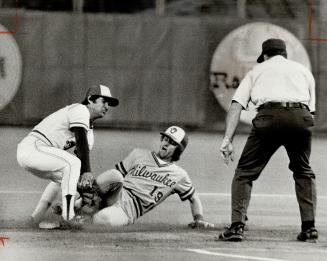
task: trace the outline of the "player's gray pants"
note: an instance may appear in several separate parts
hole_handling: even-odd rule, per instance
[[[260,110],[253,121],[253,127],[244,148],[238,164],[232,184],[232,223],[237,222],[245,222],[245,218],[251,195],[252,185],[253,181],[257,179],[268,162],[271,157],[280,146],[284,146],[287,152],[290,161],[289,168],[293,173],[293,177],[295,181],[295,188],[302,221],[315,221],[316,199],[316,193],[315,176],[309,164],[309,159],[311,151],[311,127],[315,124],[309,111],[304,108],[270,108]],[[279,192],[277,186],[274,191]]]

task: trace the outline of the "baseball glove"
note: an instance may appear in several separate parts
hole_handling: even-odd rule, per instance
[[[98,186],[94,180],[91,186],[78,187],[78,192],[79,192],[82,199],[81,208],[81,213],[84,214],[92,215],[99,210],[101,202],[101,199]]]
[[[82,174],[81,173],[80,179],[78,183],[78,189],[82,189],[80,190],[86,189],[86,190],[92,187],[95,182],[95,178],[91,172],[86,172]]]
[[[188,228],[189,227],[193,229],[205,229],[214,228],[214,224],[212,223],[207,222],[203,220],[198,220],[194,221],[188,224]]]

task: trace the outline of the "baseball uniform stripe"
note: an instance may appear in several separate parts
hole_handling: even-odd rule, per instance
[[[124,167],[123,163],[121,162],[119,162],[119,163],[115,165],[116,169],[122,173],[124,177],[127,175],[127,172],[125,168]]]
[[[35,150],[36,150],[41,153],[65,162],[67,164],[65,165],[69,167],[68,174],[67,185],[66,190],[67,188],[67,194],[71,194],[75,195],[76,192],[74,190],[73,193],[70,191],[71,173],[72,168],[71,164],[68,160],[63,157],[60,156],[53,153],[48,152],[41,149],[43,147],[39,147],[37,144],[37,141],[34,142]],[[64,173],[62,172],[61,172],[63,177]]]
[[[51,145],[52,146],[53,146],[52,142],[46,137],[46,135],[39,131],[34,129],[34,130],[31,131],[40,135],[48,141]]]
[[[192,197],[195,191],[195,189],[196,188],[192,187],[190,189],[182,194],[179,194],[180,197],[182,201],[184,201]]]
[[[133,190],[132,190],[128,188],[124,187],[128,193],[129,195],[133,200],[134,206],[135,206],[139,207],[135,209],[139,209],[138,217],[142,216],[143,215],[152,209],[157,205],[154,203],[145,204],[144,201],[133,193]]]
[[[86,129],[87,131],[89,128],[89,126],[83,123],[79,122],[71,122],[69,127],[71,128],[76,127],[82,127]]]
[[[115,168],[120,172],[122,173],[122,170],[120,169],[118,164],[115,164]]]
[[[156,204],[152,203],[148,204],[150,205],[146,205],[142,204],[144,210],[143,213],[144,213],[148,212],[156,206]]]
[[[131,190],[125,187],[125,188],[127,192],[127,193],[132,200],[133,202],[134,207],[136,211],[136,218],[138,218],[142,215],[141,212],[141,205],[137,199],[137,197],[133,194]]]
[[[161,164],[158,159],[155,153],[156,152],[151,152],[152,155],[155,161],[159,167],[165,167],[171,164],[168,163],[162,164]]]

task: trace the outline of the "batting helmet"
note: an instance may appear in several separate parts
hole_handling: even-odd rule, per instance
[[[173,161],[178,161],[182,153],[185,149],[188,143],[188,137],[184,130],[181,128],[177,126],[171,126],[165,132],[161,132],[159,133],[163,136],[165,136],[171,139],[178,144],[177,148],[176,148],[172,158]]]

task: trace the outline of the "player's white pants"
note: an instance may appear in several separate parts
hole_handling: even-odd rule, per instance
[[[122,196],[121,193],[122,189],[123,177],[121,173],[115,169],[111,169],[101,174],[97,177],[96,181],[99,186],[101,193],[104,198],[106,207],[98,212],[93,217],[93,223],[98,224],[104,224],[112,226],[123,226],[129,224],[130,220],[121,206],[121,200]]]
[[[74,216],[74,198],[76,194],[78,180],[79,180],[81,164],[80,159],[68,152],[58,148],[52,147],[36,137],[29,135],[22,140],[17,149],[17,160],[20,166],[37,176],[44,179],[49,179],[57,183],[61,183],[61,187],[63,200],[63,217],[65,214],[67,202],[64,198],[67,194],[72,195],[69,203],[69,220]]]

